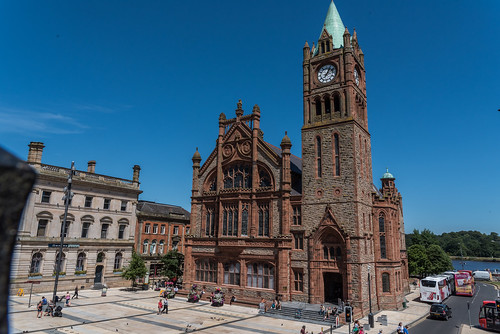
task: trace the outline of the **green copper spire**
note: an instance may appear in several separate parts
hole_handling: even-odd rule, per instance
[[[326,28],[327,32],[332,36],[333,40],[334,48],[340,48],[343,44],[343,36],[345,29],[345,27],[334,3],[332,0],[330,4],[324,24],[323,28]]]

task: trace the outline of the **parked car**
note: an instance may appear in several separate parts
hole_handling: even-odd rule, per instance
[[[447,320],[452,317],[452,315],[451,308],[445,304],[436,303],[431,305],[430,312],[430,317],[433,318],[438,318],[442,319]]]

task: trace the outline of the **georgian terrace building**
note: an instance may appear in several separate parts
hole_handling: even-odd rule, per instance
[[[87,171],[77,170],[73,178],[72,191],[74,195],[70,203],[67,219],[59,283],[60,290],[74,289],[76,286],[88,288],[105,284],[109,286],[119,286],[127,284],[120,276],[121,270],[130,260],[135,239],[136,217],[136,207],[139,194],[139,165],[134,165],[132,180],[96,174],[95,169],[96,161],[89,161]],[[37,181],[28,200],[19,226],[18,237],[13,256],[11,271],[11,291],[27,287],[26,280],[35,280],[41,282],[33,287],[38,291],[50,291],[53,287],[55,276],[57,254],[59,250],[61,226],[64,214],[64,189],[67,185],[69,169],[42,163],[43,143],[32,141],[29,145],[28,163],[38,172]]]

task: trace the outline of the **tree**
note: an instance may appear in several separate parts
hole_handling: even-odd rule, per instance
[[[422,277],[429,272],[430,268],[430,264],[425,247],[419,244],[414,244],[408,248],[408,263],[409,271],[410,275]]]
[[[161,271],[161,276],[166,276],[170,278],[177,277],[181,277],[183,273],[184,255],[176,250],[174,249],[165,254],[160,260],[163,265]]]
[[[438,274],[448,270],[452,270],[453,268],[451,260],[449,256],[443,250],[439,245],[434,244],[426,248],[426,252],[429,262],[430,266],[427,273],[432,274]]]
[[[132,254],[132,258],[128,266],[124,268],[124,269],[121,275],[124,279],[131,280],[132,285],[132,287],[137,278],[145,277],[144,276],[146,275],[147,271],[144,261],[140,255],[138,254],[133,250]]]

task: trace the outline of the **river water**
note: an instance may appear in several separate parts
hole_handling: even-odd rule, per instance
[[[460,270],[462,269],[475,271],[476,270],[484,270],[488,269],[492,271],[493,272],[495,272],[495,269],[499,274],[500,272],[500,262],[492,262],[472,261],[463,260],[464,263],[462,268],[462,261],[460,260],[452,260],[452,263],[455,270]]]

